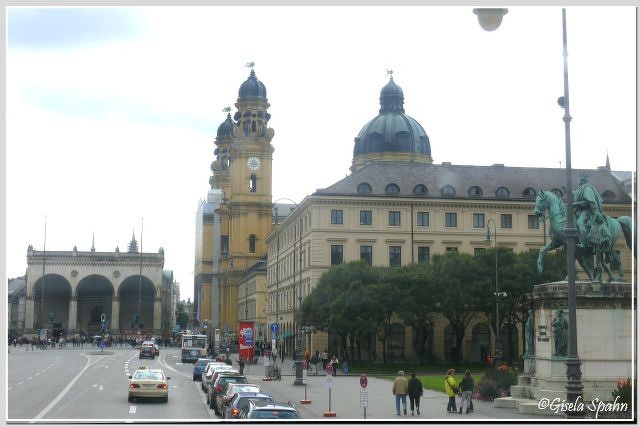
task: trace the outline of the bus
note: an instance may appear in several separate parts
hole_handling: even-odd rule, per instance
[[[207,336],[198,334],[182,334],[181,355],[181,362],[184,363],[189,362],[193,363],[197,361],[198,358],[207,358]]]

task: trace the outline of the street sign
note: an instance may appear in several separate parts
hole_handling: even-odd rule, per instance
[[[360,384],[362,388],[366,389],[368,382],[367,376],[364,374],[363,373],[360,377]]]
[[[204,323],[203,323],[205,328],[209,327],[208,326],[208,320],[205,319]]]
[[[278,323],[272,323],[271,326],[271,330],[272,334],[277,335],[277,334],[279,331],[279,327]]]
[[[228,324],[226,326],[225,324],[224,331],[226,335],[227,333],[227,336],[230,332],[230,328]]]
[[[103,312],[101,315],[101,321],[103,324],[106,320],[106,316]]]
[[[360,393],[360,407],[361,407],[365,408],[368,407],[368,389],[364,388],[361,388]]]
[[[328,374],[326,377],[326,380],[325,385],[327,389],[331,390],[333,385],[333,376]]]

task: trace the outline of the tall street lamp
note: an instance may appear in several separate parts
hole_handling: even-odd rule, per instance
[[[294,260],[293,285],[293,328],[295,355],[294,359],[295,373],[294,385],[300,386],[304,385],[303,378],[303,371],[301,354],[302,352],[302,331],[297,321],[296,299],[298,299],[298,310],[300,309],[302,298],[302,214],[298,211],[299,219],[298,230],[294,235],[294,248],[293,252],[295,257],[296,250],[295,245],[296,245],[295,236],[296,233],[298,238],[299,282],[300,289],[298,293],[297,289],[296,280],[295,262]],[[298,210],[299,204],[290,199],[286,198],[281,198],[272,203],[284,200],[288,201],[294,204],[293,210]],[[276,212],[276,225],[277,223],[277,210]]]
[[[566,15],[566,9],[562,7],[563,68],[564,95],[558,99],[558,103],[564,110],[563,120],[565,125],[566,177],[566,208],[567,218],[564,230],[566,239],[568,300],[569,316],[568,344],[566,366],[567,385],[565,386],[567,393],[567,400],[572,403],[582,399],[583,386],[581,380],[581,361],[578,355],[577,346],[576,304],[575,263],[575,247],[577,232],[574,221],[573,206],[570,128],[571,115],[569,110],[568,65]],[[503,16],[507,13],[507,9],[473,9],[478,18],[481,26],[486,29],[484,23],[492,21],[498,25],[487,31],[491,31],[499,26]],[[581,417],[582,413],[578,411],[579,405],[570,405],[569,409],[565,413],[567,417]]]
[[[497,228],[494,220],[491,217],[487,222],[487,230],[486,241],[491,242],[491,237],[489,224],[493,224],[495,253],[495,290],[494,294],[495,304],[495,324],[496,340],[495,345],[494,366],[497,365],[498,360],[502,359],[502,349],[500,331],[499,304],[498,299],[501,294],[499,293],[498,278],[498,251],[497,232]]]

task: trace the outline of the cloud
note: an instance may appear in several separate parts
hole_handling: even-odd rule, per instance
[[[13,7],[8,9],[8,48],[22,48],[39,50],[62,47],[96,45],[141,36],[144,32],[144,21],[139,13],[130,8],[120,8],[116,9],[106,8],[25,8]]]

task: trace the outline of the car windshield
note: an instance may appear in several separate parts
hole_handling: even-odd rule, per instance
[[[244,408],[249,407],[251,401],[252,402],[258,407],[261,407],[266,405],[273,402],[272,401],[272,400],[268,398],[264,397],[241,397],[238,401],[237,405],[238,407],[242,407]]]
[[[251,418],[266,419],[296,419],[300,418],[299,414],[294,411],[269,409],[267,408],[263,408],[252,411]]]
[[[136,380],[164,380],[164,376],[162,372],[152,371],[137,371],[134,376],[135,381]]]

